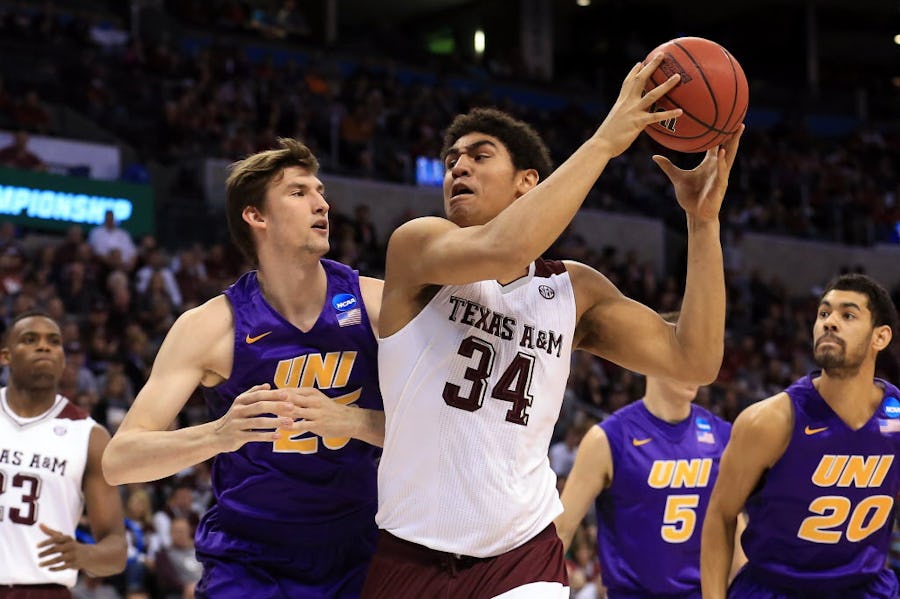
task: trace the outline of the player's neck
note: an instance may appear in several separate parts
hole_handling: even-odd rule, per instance
[[[268,264],[260,266],[257,276],[263,295],[268,303],[291,323],[305,331],[312,327],[321,312],[327,290],[327,276],[321,264],[317,258],[314,262]]]
[[[652,415],[668,423],[678,423],[690,417],[692,397],[668,389],[665,384],[648,376],[646,392],[643,401],[646,408]]]
[[[28,390],[17,388],[11,380],[9,385],[6,389],[5,398],[8,406],[15,415],[24,418],[30,418],[38,416],[48,411],[55,403],[57,394],[55,389]]]
[[[856,430],[868,422],[883,400],[884,392],[874,381],[874,366],[867,367],[863,365],[856,373],[842,375],[843,373],[834,374],[823,371],[820,377],[813,380],[813,384],[826,402],[832,409],[851,429]]]

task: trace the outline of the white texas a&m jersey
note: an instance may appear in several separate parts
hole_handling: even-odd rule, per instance
[[[72,587],[76,584],[77,570],[70,569],[54,572],[37,564],[49,558],[38,558],[38,544],[49,538],[39,529],[39,523],[73,536],[83,509],[82,478],[86,467],[91,430],[97,424],[83,410],[58,394],[51,410],[35,418],[22,418],[13,413],[7,402],[5,387],[0,392],[0,585],[54,583]]]
[[[505,286],[493,281],[443,287],[419,314],[401,330],[379,341],[379,375],[386,416],[386,439],[378,473],[379,503],[376,523],[397,537],[445,552],[482,557],[498,555],[519,546],[543,530],[562,510],[547,454],[552,432],[559,413],[568,375],[576,316],[575,299],[570,279],[563,263],[540,260],[530,265],[528,275]]]

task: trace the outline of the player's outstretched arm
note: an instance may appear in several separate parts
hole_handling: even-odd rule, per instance
[[[110,576],[123,571],[126,565],[127,551],[122,503],[118,490],[105,482],[101,469],[101,457],[110,437],[107,431],[98,425],[91,430],[88,451],[88,456],[82,484],[89,525],[95,544],[78,543],[69,533],[53,529],[41,523],[40,528],[48,537],[38,545],[40,565],[54,571],[69,569],[83,570],[96,577]]]
[[[596,497],[611,483],[613,474],[613,462],[608,437],[601,427],[595,425],[586,433],[579,446],[574,465],[566,481],[561,497],[564,510],[555,520],[558,535],[563,543],[565,552],[569,548],[576,530]]]
[[[718,211],[725,194],[729,175],[737,150],[742,129],[723,146],[708,152],[701,165],[691,171],[682,171],[660,156],[654,157],[673,182],[679,202],[688,213],[688,263],[686,289],[677,326],[672,326],[647,307],[626,297],[605,277],[593,269],[578,263],[566,263],[575,287],[578,316],[576,346],[641,373],[703,385],[715,380],[723,358],[725,319],[725,291],[723,259],[719,231]]]
[[[610,160],[625,151],[649,123],[680,115],[680,109],[659,113],[649,111],[655,101],[678,83],[677,74],[643,96],[644,85],[661,60],[661,55],[646,65],[636,64],[625,79],[617,100],[596,132],[543,182],[538,183],[536,170],[518,171],[514,184],[520,197],[486,224],[461,227],[441,218],[419,218],[404,224],[393,233],[388,245],[386,278],[389,286],[399,278],[404,287],[457,284],[516,276],[547,249],[571,221],[587,194]],[[448,164],[448,176],[462,177],[474,161],[490,161],[496,157],[496,151],[488,145],[479,147],[475,156],[462,153]]]
[[[739,517],[750,494],[762,476],[783,454],[790,439],[793,422],[793,415],[789,397],[782,393],[746,408],[736,419],[729,442],[723,454],[717,479],[703,523],[701,550],[701,585],[704,599],[725,599],[734,553],[735,535]]]
[[[176,430],[168,429],[199,383],[214,384],[228,377],[233,351],[233,322],[230,309],[224,296],[218,296],[201,306],[185,313],[176,320],[161,346],[149,377],[103,455],[103,472],[108,482],[118,484],[158,480],[224,452],[235,450],[250,441],[273,441],[278,437],[277,428],[291,426],[296,408],[287,400],[287,392],[280,390],[270,390],[268,384],[253,387],[236,398],[226,414],[214,421]]]
[[[688,231],[687,268],[684,298],[681,306],[677,333],[680,341],[691,347],[705,347],[708,358],[718,372],[723,357],[726,302],[723,256],[720,235],[719,212],[725,197],[731,170],[735,162],[744,128],[742,124],[737,133],[729,138],[722,146],[708,150],[701,164],[691,170],[683,170],[676,167],[666,158],[658,155],[653,158],[673,184],[677,201],[685,211]]]

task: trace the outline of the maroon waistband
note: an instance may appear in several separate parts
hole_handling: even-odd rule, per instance
[[[468,567],[476,563],[492,559],[496,556],[483,558],[440,551],[397,537],[383,529],[379,531],[378,551],[382,552],[425,565],[436,565],[452,566],[458,569]],[[556,536],[556,530],[552,523],[527,542],[538,540],[548,536]]]
[[[51,583],[31,584],[10,584],[0,583],[0,589],[62,589],[66,588],[64,585]]]

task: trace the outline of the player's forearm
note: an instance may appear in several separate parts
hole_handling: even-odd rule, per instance
[[[127,544],[124,534],[109,534],[96,543],[82,546],[83,556],[81,560],[83,570],[95,577],[103,577],[115,575],[123,571],[126,567],[127,553]]]
[[[377,447],[383,447],[384,443],[385,429],[385,419],[384,412],[380,410],[359,409],[353,411],[358,413],[357,416],[358,423],[355,431],[353,437]]]
[[[724,350],[724,339],[726,296],[723,259],[718,220],[702,221],[688,215],[688,260],[686,286],[676,333],[690,364],[690,373],[696,383],[708,384],[714,381],[720,369]]]
[[[727,590],[728,578],[734,551],[734,538],[736,523],[735,519],[729,519],[720,514],[708,510],[704,520],[702,533],[701,556],[701,584],[703,599],[725,599]]]
[[[483,233],[497,251],[521,261],[526,265],[544,253],[568,226],[611,157],[611,152],[603,139],[596,135],[587,141],[562,164],[544,181],[514,202],[483,227]]]
[[[103,454],[102,463],[103,474],[109,484],[114,485],[153,481],[170,476],[186,468],[207,460],[224,450],[215,435],[216,421],[172,431],[153,431],[134,429],[126,431],[119,431],[110,441]]]
[[[572,518],[563,513],[555,519],[554,523],[558,536],[563,544],[564,552],[567,552],[573,539],[578,523],[572,521]]]

